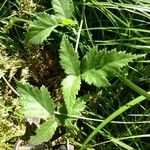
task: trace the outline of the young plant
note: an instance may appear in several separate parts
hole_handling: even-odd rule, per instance
[[[18,86],[18,91],[20,94],[20,101],[23,107],[23,112],[28,121],[31,118],[36,118],[45,120],[45,122],[39,126],[35,136],[31,137],[30,142],[33,144],[40,144],[49,140],[53,135],[58,126],[61,125],[70,126],[72,121],[72,117],[78,119],[86,106],[86,103],[80,99],[80,95],[78,93],[81,87],[82,81],[83,81],[90,85],[93,85],[99,88],[102,87],[106,87],[111,85],[108,79],[114,76],[118,76],[124,66],[128,66],[128,63],[134,61],[132,60],[144,56],[142,55],[136,55],[122,51],[118,51],[114,49],[110,51],[106,49],[100,50],[99,51],[97,47],[89,48],[88,52],[81,58],[78,53],[73,47],[73,46],[69,41],[66,34],[64,34],[61,41],[59,53],[60,59],[60,64],[66,74],[66,76],[61,83],[64,102],[60,109],[55,112],[55,105],[48,91],[44,86],[39,89],[35,88],[28,84],[23,85],[19,83]],[[53,32],[57,31],[58,26],[62,27],[66,26],[70,27],[75,30],[74,26],[71,26],[76,24],[74,13],[73,5],[72,1],[65,1],[53,0],[52,5],[54,10],[54,14],[50,15],[46,13],[40,13],[36,15],[36,19],[30,23],[28,31],[26,35],[25,42],[28,44],[42,44],[51,34]],[[64,118],[63,125],[60,116],[64,116],[64,115],[68,117]]]
[[[22,118],[18,110],[21,104],[21,113],[23,113],[26,120],[31,124],[33,123],[37,125],[36,135],[30,137],[30,143],[37,145],[47,141],[51,139],[53,141],[55,136],[57,136],[57,131],[62,127],[69,129],[75,124],[79,129],[76,137],[71,137],[72,134],[68,134],[69,139],[74,145],[78,145],[83,149],[90,147],[90,149],[114,149],[114,146],[128,149],[142,149],[149,148],[148,142],[142,139],[144,137],[149,137],[149,127],[147,124],[149,118],[145,119],[149,112],[148,103],[145,99],[150,99],[148,91],[149,87],[149,79],[150,67],[148,58],[149,54],[149,18],[149,6],[150,2],[141,0],[135,3],[135,0],[118,2],[114,1],[99,2],[95,0],[89,1],[57,0],[47,1],[42,2],[38,1],[33,4],[32,0],[28,0],[28,3],[23,0],[14,2],[13,0],[6,1],[2,3],[0,17],[1,15],[0,41],[6,48],[8,55],[2,54],[0,57],[0,80],[6,82],[1,84],[0,99],[1,114],[2,130],[2,137],[0,143],[0,147],[8,149],[12,147],[17,137],[22,135]],[[29,79],[27,83],[17,82],[17,93],[14,88],[15,86],[13,78],[14,76],[18,79],[24,80]],[[144,56],[137,53],[148,53],[144,60],[140,59],[129,66],[128,62],[132,62],[136,59]],[[31,131],[27,131],[22,138],[26,141],[30,135],[33,135]],[[9,90],[11,89],[18,97],[19,106],[15,104],[16,96]],[[19,126],[21,133],[12,134]],[[125,74],[126,74],[131,81],[127,80]],[[99,135],[93,138],[98,132]],[[128,140],[127,143],[121,140]],[[31,75],[30,80],[27,75]],[[137,98],[137,94],[142,95]],[[112,120],[115,118],[120,121]],[[27,70],[22,68],[26,66]],[[67,133],[71,130],[65,130]],[[59,44],[61,49],[58,50]],[[12,54],[16,54],[15,58]],[[102,148],[98,148],[101,144]],[[30,65],[32,66],[29,72]],[[32,84],[36,85],[33,88]],[[93,90],[94,85],[96,90]],[[10,130],[5,130],[5,127]],[[28,27],[27,33],[25,32]]]
[[[82,80],[86,82],[90,85],[92,84],[98,87],[105,87],[110,85],[110,84],[107,78],[118,75],[119,72],[121,72],[121,68],[128,65],[128,62],[132,62],[132,60],[144,55],[134,55],[120,51],[120,52],[115,51],[117,50],[107,51],[106,49],[99,51],[95,47],[90,50],[85,55],[80,61],[79,59],[79,55],[74,49],[72,45],[68,40],[65,34],[62,38],[62,41],[60,45],[59,56],[60,54],[60,63],[66,74],[66,78],[62,80],[61,84],[62,86],[62,94],[65,102],[62,108],[66,108],[67,112],[66,114],[60,112],[62,111],[55,112],[55,105],[47,89],[43,86],[39,89],[28,84],[22,84],[18,83],[18,92],[20,95],[19,101],[22,106],[22,111],[26,119],[34,118],[41,119],[47,121],[42,124],[38,128],[35,136],[31,137],[30,142],[33,144],[40,144],[47,141],[52,137],[55,132],[56,128],[60,125],[64,125],[68,126],[70,125],[66,123],[62,124],[60,118],[54,114],[59,114],[59,116],[67,116],[66,121],[70,116],[70,120],[73,116],[78,119],[85,107],[85,102],[77,98],[78,92],[80,89],[81,82]],[[71,122],[72,120],[68,121]]]

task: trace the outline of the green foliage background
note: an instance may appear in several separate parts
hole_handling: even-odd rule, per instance
[[[21,0],[11,1],[6,0],[0,3],[0,80],[1,84],[0,89],[0,149],[13,149],[17,140],[23,137],[26,142],[38,145],[53,139],[53,136],[58,136],[56,131],[59,126],[66,126],[66,131],[61,137],[64,141],[68,140],[72,144],[78,149],[137,149],[141,150],[150,149],[149,138],[150,140],[149,102],[150,96],[148,92],[150,87],[149,44],[150,35],[149,28],[150,16],[149,12],[150,2],[142,0],[134,1],[136,0],[105,0],[101,1],[93,0],[81,0],[77,1],[71,0],[59,0],[45,1]],[[34,135],[28,131],[25,121],[36,124],[37,128]],[[51,141],[53,145],[56,145],[55,141]],[[29,135],[29,138],[24,138]]]

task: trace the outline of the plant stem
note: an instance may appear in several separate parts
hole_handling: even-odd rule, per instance
[[[18,96],[19,96],[19,94],[10,84],[4,76],[3,74],[2,77],[6,83],[14,93]]]
[[[75,52],[77,52],[79,44],[80,36],[83,24],[84,17],[84,13],[85,7],[83,4],[82,13],[81,20],[79,30],[77,35],[77,39],[75,48]]]

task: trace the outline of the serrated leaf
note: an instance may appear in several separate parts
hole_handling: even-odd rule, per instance
[[[69,127],[73,126],[73,120],[77,120],[79,116],[80,117],[81,116],[81,112],[85,109],[86,105],[86,102],[81,98],[77,98],[79,99],[76,99],[72,109],[71,110],[71,111],[68,115],[67,110],[65,104],[62,108],[61,106],[60,113],[60,115],[58,117],[60,122],[66,126]],[[64,113],[65,114],[67,115],[65,117]],[[62,113],[63,115],[61,115]]]
[[[74,12],[73,5],[73,4],[71,0],[52,0],[52,5],[55,13],[57,17],[58,15],[58,18],[64,18],[71,19],[71,18],[73,15],[73,10]]]
[[[117,52],[116,50],[108,51],[105,49],[101,51],[98,52],[97,49],[93,48],[91,51],[87,52],[87,53],[84,57],[82,63],[82,68],[83,72],[82,75],[82,79],[86,81],[87,83],[91,85],[92,84],[98,87],[102,86],[103,87],[108,86],[109,84],[107,77],[109,77],[113,75],[117,75],[117,73],[121,71],[121,68],[128,65],[128,63],[133,61],[133,59],[136,59],[140,57],[142,57],[145,55],[134,55],[130,53],[126,53],[123,51],[121,51]]]
[[[59,119],[60,123],[68,127],[71,127],[73,125],[72,122],[74,119],[72,119],[72,118],[68,116],[67,110],[65,105],[63,105],[60,109],[60,111],[59,109],[60,114],[57,118]],[[61,114],[62,114],[62,115],[61,116]]]
[[[85,109],[86,105],[85,101],[81,100],[82,99],[77,99],[74,104],[71,115],[77,116],[81,116],[81,112]]]
[[[22,106],[22,111],[26,119],[27,118],[41,118],[46,119],[51,115],[49,114],[54,115],[54,107],[52,98],[51,98],[49,93],[47,89],[43,85],[39,90],[37,87],[33,87],[27,83],[24,84],[18,83],[18,87],[17,90],[20,96],[19,99],[19,101]]]
[[[97,63],[96,57],[98,53],[97,49],[95,47],[92,49],[90,49],[90,51],[86,53],[87,54],[83,57],[82,62],[82,71],[84,72],[91,69],[95,69],[93,68],[96,67],[96,63]]]
[[[74,75],[78,76],[80,73],[80,64],[79,57],[77,53],[78,52],[75,52],[73,47],[72,44],[70,44],[67,38],[65,37],[67,36],[63,36],[62,41],[60,47],[60,51],[59,49],[60,53],[59,52],[60,56],[60,63],[62,67],[65,71],[66,74],[69,75]]]
[[[55,16],[54,15],[50,15],[46,13],[38,13],[40,14],[36,15],[36,20],[34,20],[34,21],[30,23],[28,31],[26,35],[25,42],[29,44],[42,44],[45,39],[49,36],[50,36],[51,32],[58,26],[58,22]]]
[[[74,105],[76,101],[76,95],[77,95],[80,88],[81,81],[80,76],[76,76],[70,75],[71,76],[67,76],[62,82],[62,91],[65,103],[68,113],[68,115],[72,114],[72,111],[74,107]]]
[[[106,77],[103,73],[104,72],[97,70],[93,69],[89,69],[91,70],[88,70],[81,75],[82,79],[86,81],[89,85],[93,84],[94,85],[97,87],[105,87],[110,85]]]
[[[58,127],[58,124],[56,119],[55,118],[51,118],[51,119],[41,125],[40,126],[36,131],[36,135],[35,136],[31,136],[31,138],[29,142],[34,145],[39,145],[43,143],[44,142],[46,142],[51,139],[55,132],[57,127]]]

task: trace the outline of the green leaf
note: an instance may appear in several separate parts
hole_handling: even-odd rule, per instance
[[[67,110],[65,105],[62,107],[61,108],[59,111],[60,111],[60,115],[58,116],[59,120],[61,123],[62,124],[63,124],[68,127],[72,127],[73,125],[73,121],[77,120],[81,115],[81,112],[85,109],[86,105],[86,102],[81,98],[77,98],[79,99],[75,100],[75,102],[73,106],[73,107],[69,113],[68,115]]]
[[[35,136],[31,136],[31,138],[29,142],[34,145],[38,145],[44,143],[42,142],[46,142],[51,139],[55,132],[57,127],[58,127],[58,124],[56,119],[54,118],[51,119],[41,125],[40,126],[36,131],[36,135]]]
[[[72,121],[76,119],[73,118],[72,120],[72,118],[68,116],[68,113],[65,105],[64,105],[60,108],[59,113],[61,114],[56,117],[59,119],[60,123],[68,127],[71,127],[73,125],[72,122]]]
[[[86,105],[86,102],[80,99],[77,99],[74,104],[71,115],[77,116],[77,117],[81,116],[81,112],[85,109]]]
[[[81,77],[82,77],[82,79],[86,81],[89,85],[93,84],[94,85],[97,87],[105,87],[110,85],[106,77],[103,73],[102,71],[97,70],[94,68],[95,69],[91,69],[84,72]]]
[[[75,52],[73,47],[72,44],[70,44],[67,38],[65,37],[67,36],[63,36],[60,48],[60,59],[61,59],[60,63],[62,67],[65,71],[66,74],[71,75],[77,75],[77,77],[80,73],[80,64],[79,57],[77,53],[78,52]]]
[[[70,75],[71,76],[67,76],[62,82],[62,91],[66,107],[67,111],[68,111],[68,115],[71,115],[76,101],[76,95],[77,95],[80,88],[81,81],[80,76],[76,76]]]
[[[19,99],[19,101],[23,108],[22,107],[22,111],[25,116],[25,118],[40,118],[47,119],[50,115],[54,115],[54,107],[52,98],[51,98],[49,93],[47,89],[43,86],[39,89],[35,87],[33,87],[27,83],[25,84],[17,83],[18,86],[17,90],[20,96]]]
[[[34,20],[34,21],[30,23],[28,31],[26,35],[25,42],[29,44],[42,44],[45,39],[49,36],[50,36],[51,32],[58,26],[58,22],[55,16],[54,15],[50,15],[46,13],[38,13],[40,14],[36,15],[36,20]]]
[[[58,15],[58,18],[64,18],[71,19],[71,18],[73,15],[73,10],[74,12],[72,0],[52,0],[52,4],[54,11],[57,17]]]
[[[71,19],[67,19],[63,18],[58,21],[62,24],[60,25],[69,26],[74,26],[78,23],[77,22]]]
[[[130,53],[126,53],[123,51],[121,51],[117,52],[116,50],[108,51],[105,49],[101,51],[98,52],[96,48],[93,48],[91,51],[87,52],[87,53],[84,57],[82,63],[82,68],[83,72],[82,75],[82,79],[86,81],[87,83],[91,85],[92,84],[98,87],[100,87],[100,86],[104,87],[109,85],[107,78],[112,76],[113,75],[117,75],[120,71],[121,73],[121,68],[128,65],[128,63],[133,61],[133,59],[136,59],[140,57],[142,57],[145,55],[134,55]]]

